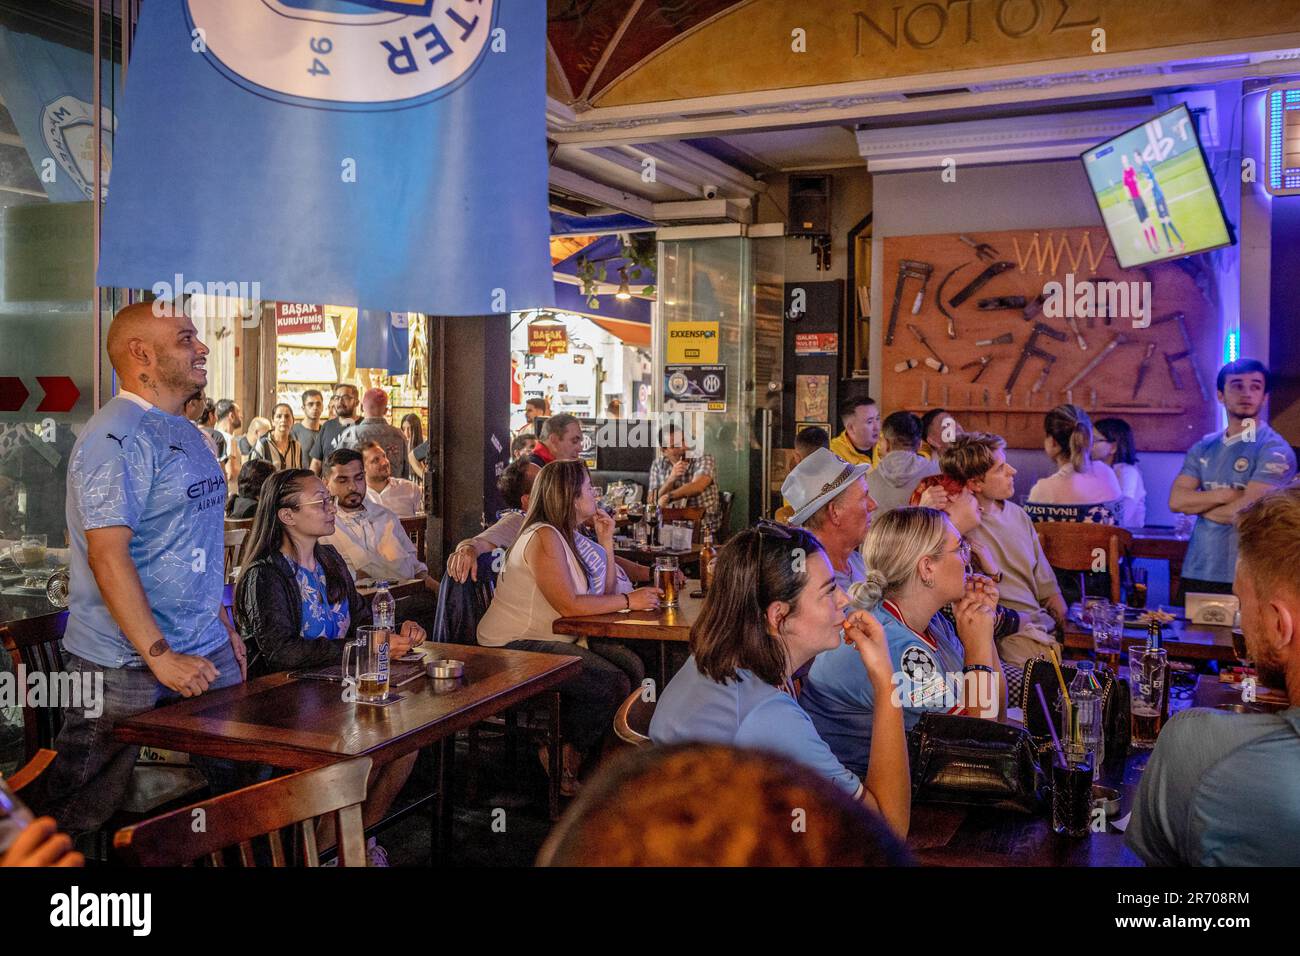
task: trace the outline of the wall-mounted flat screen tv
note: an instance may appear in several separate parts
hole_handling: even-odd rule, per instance
[[[1185,105],[1181,105],[1084,152],[1081,157],[1118,261],[1124,269],[1203,252],[1230,244],[1235,240],[1225,215],[1198,136],[1196,122]]]

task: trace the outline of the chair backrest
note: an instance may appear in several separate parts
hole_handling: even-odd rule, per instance
[[[463,583],[457,582],[448,574],[444,574],[439,589],[433,632],[429,638],[436,642],[473,645],[477,643],[477,626],[493,597],[497,575],[493,568],[495,561],[495,552],[488,552],[478,557],[477,580],[468,579]]]
[[[39,749],[36,753],[26,764],[5,780],[6,783],[15,794],[20,794],[24,789],[32,784],[49,766],[56,756],[56,752],[49,749]]]
[[[251,531],[253,523],[255,519],[251,517],[248,518],[238,519],[227,517],[224,521],[224,527],[226,531],[237,530]]]
[[[224,564],[225,578],[227,582],[232,581],[236,569],[239,563],[239,553],[249,532],[243,528],[233,529],[228,527],[224,533]]]
[[[690,507],[676,508],[666,507],[661,510],[663,524],[667,524],[673,521],[687,521],[691,522],[694,534],[694,540],[698,542],[700,538],[700,526],[704,513],[704,509],[700,507]]]
[[[643,747],[650,745],[649,728],[656,704],[643,698],[643,688],[637,686],[619,707],[614,717],[614,730],[619,739],[634,746]]]
[[[1078,572],[1090,572],[1096,569],[1096,552],[1099,548],[1105,556],[1105,571],[1109,573],[1111,600],[1117,603],[1120,599],[1120,562],[1131,553],[1133,537],[1131,532],[1117,526],[1078,522],[1035,522],[1034,526],[1049,564],[1056,569]]]
[[[361,806],[365,799],[372,762],[369,757],[358,757],[261,783],[158,816],[118,831],[114,838],[114,847],[128,865],[172,867],[192,864],[204,860],[215,866],[224,866],[224,850],[237,848],[240,866],[256,866],[254,839],[266,837],[272,867],[289,866],[281,830],[297,828],[303,865],[312,867],[320,865],[314,830],[318,818],[331,813],[335,819],[340,866],[366,866],[366,852]],[[197,819],[203,819],[203,828],[194,827]]]
[[[0,644],[9,654],[16,672],[20,664],[28,674],[61,672],[65,670],[64,659],[60,645],[69,612],[64,610],[48,614],[0,623]],[[61,707],[31,707],[28,695],[22,694],[25,759],[32,760],[41,748],[51,748],[61,726],[63,712]]]

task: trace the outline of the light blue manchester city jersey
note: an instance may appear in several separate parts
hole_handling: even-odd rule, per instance
[[[74,447],[69,465],[66,514],[71,548],[70,613],[63,643],[69,651],[103,666],[116,667],[143,663],[111,616],[88,565],[86,531],[122,525],[133,530],[129,553],[137,569],[155,619],[172,648],[179,653],[208,655],[229,640],[218,617],[224,585],[223,536],[226,484],[222,470],[201,432],[189,420],[143,405],[143,400],[119,395],[106,404],[86,425]]]

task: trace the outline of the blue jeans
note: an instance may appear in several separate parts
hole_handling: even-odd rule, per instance
[[[139,745],[118,743],[113,736],[115,723],[182,698],[159,683],[148,668],[107,668],[65,651],[66,667],[75,675],[103,673],[103,708],[100,717],[87,717],[84,708],[65,708],[63,725],[53,746],[58,756],[39,782],[37,803],[40,811],[54,816],[60,829],[74,833],[97,830],[118,810],[126,794],[139,751]],[[234,765],[231,761],[194,757],[194,764],[208,779],[215,793],[224,792],[239,785]],[[207,658],[220,672],[210,691],[243,682],[231,644],[226,642]]]

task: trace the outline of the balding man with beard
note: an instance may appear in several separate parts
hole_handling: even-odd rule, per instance
[[[68,473],[66,519],[71,548],[70,609],[64,639],[67,666],[80,686],[87,678],[103,690],[99,707],[66,708],[63,725],[54,746],[59,755],[43,777],[36,801],[67,831],[97,830],[118,808],[126,792],[139,749],[113,740],[115,723],[170,701],[241,682],[245,668],[244,644],[223,610],[223,517],[227,483],[201,432],[183,414],[187,400],[207,384],[207,351],[188,315],[162,302],[128,305],[116,315],[107,335],[107,350],[122,390],[85,425],[73,449]],[[229,766],[198,761],[206,770],[222,773],[213,785],[228,784]]]

